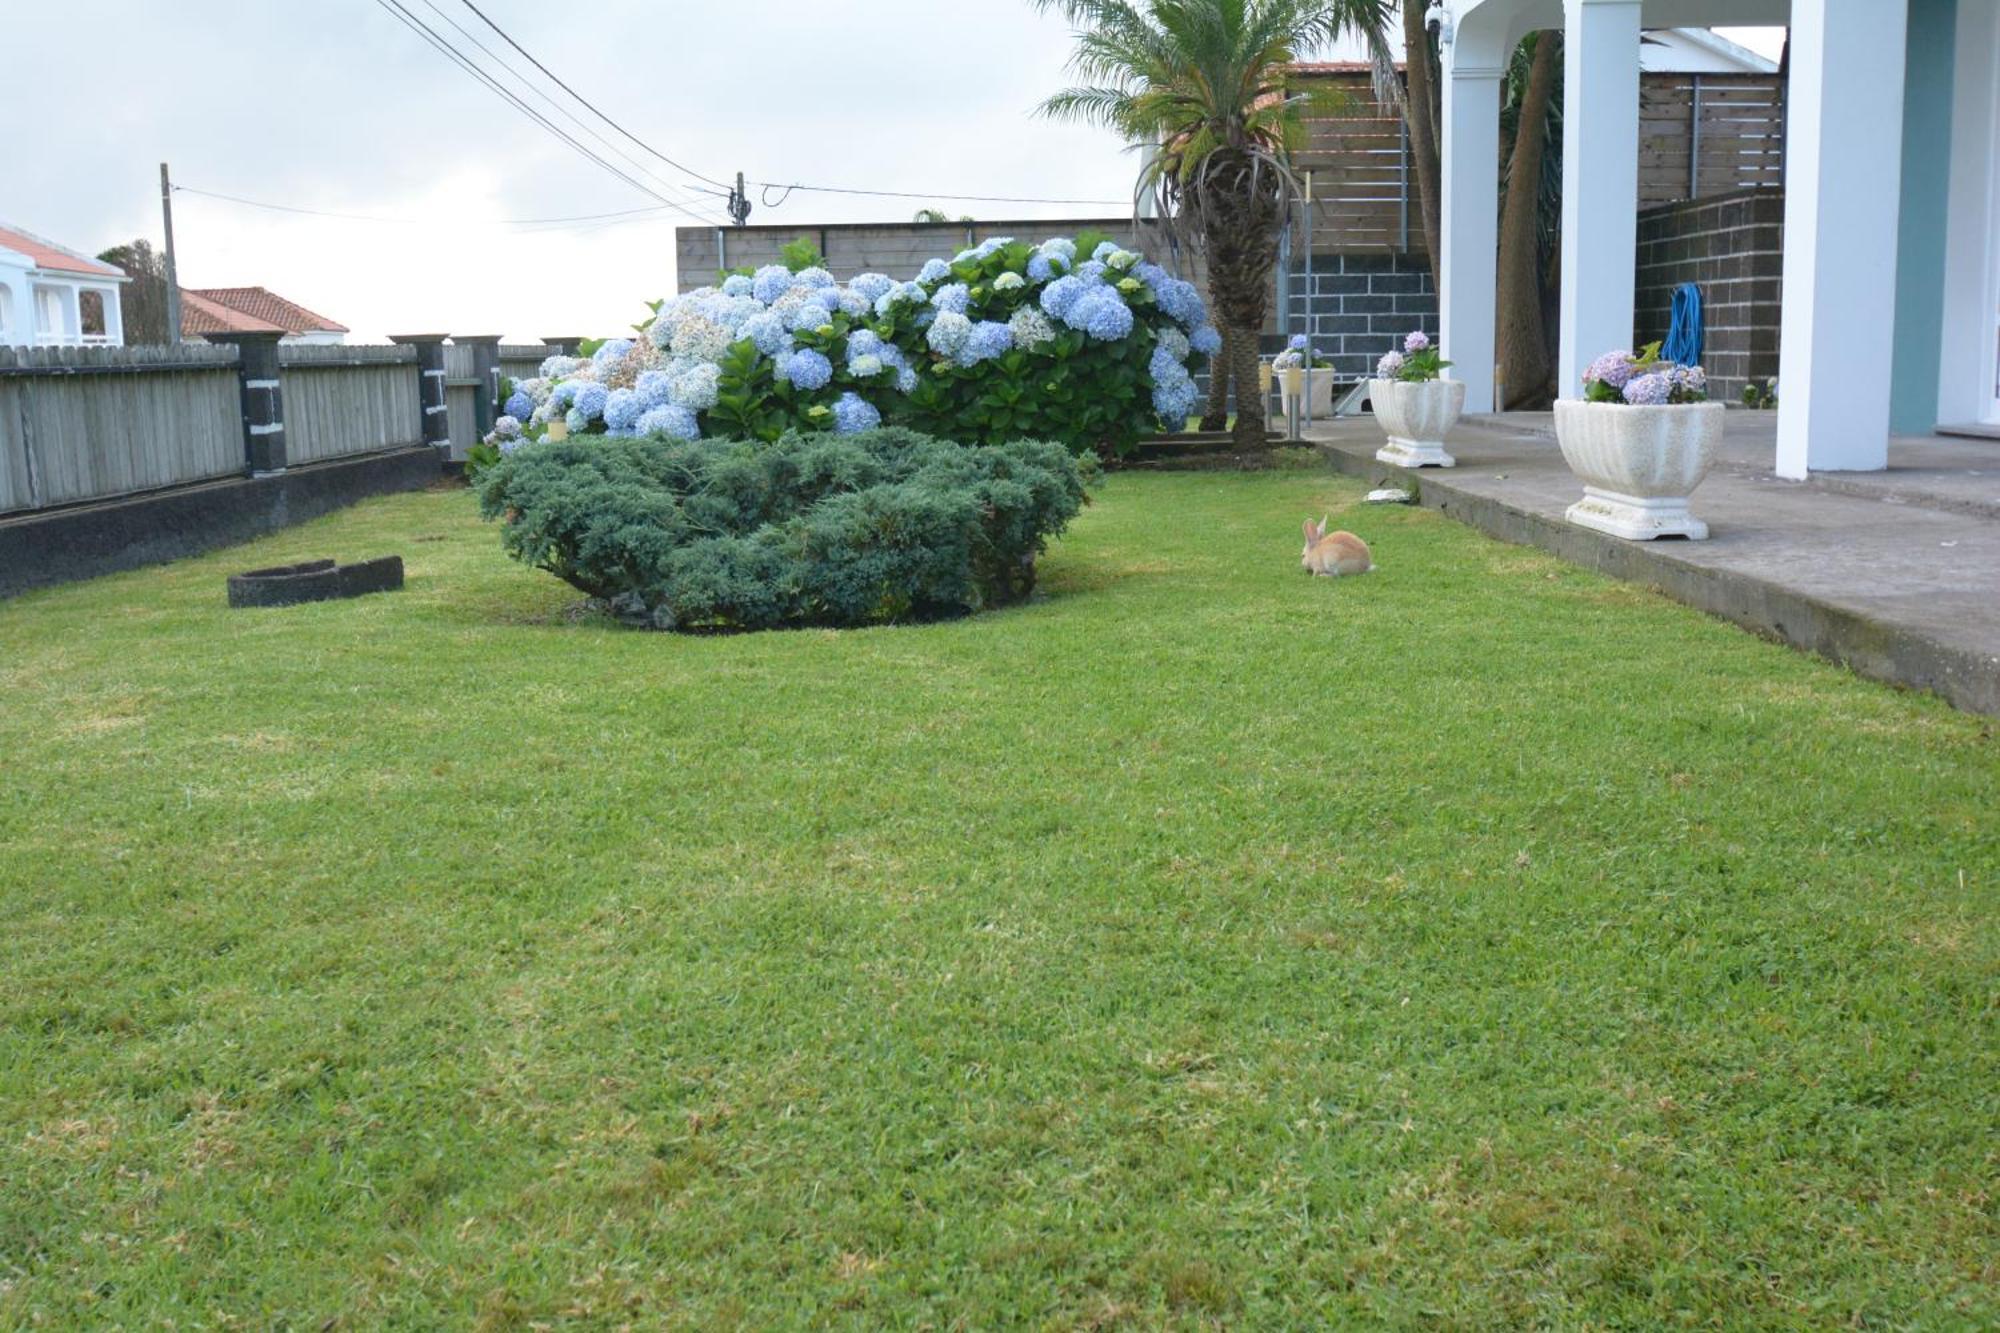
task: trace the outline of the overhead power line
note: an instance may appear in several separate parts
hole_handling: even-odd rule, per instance
[[[638,137],[605,113],[550,70],[537,58],[490,18],[471,0],[461,0],[469,10],[559,87],[611,128],[661,161],[709,185],[728,190],[729,186],[680,163]]]
[[[487,46],[475,33],[468,30],[439,5],[438,0],[423,0],[424,5],[446,23],[490,61],[494,67],[515,79],[550,108],[636,171],[665,190],[674,192],[685,201],[725,197],[712,190],[698,189],[661,177],[643,163],[621,148],[540,86],[536,79]]]
[[[413,31],[440,53],[553,136],[618,179],[642,193],[707,225],[720,225],[716,220],[696,212],[686,205],[661,194],[628,174],[568,134],[505,87],[397,0],[376,0],[378,5]]]
[[[868,197],[939,200],[962,202],[1023,203],[1078,206],[1129,207],[1131,200],[1103,200],[964,194],[933,191],[899,191],[827,186],[790,182],[753,181],[767,192],[764,206],[771,207],[783,202],[786,193],[800,191]],[[731,187],[673,159],[632,133],[565,82],[489,17],[473,0],[461,0],[462,4],[560,88],[620,134],[661,161],[705,183],[726,190]],[[768,194],[772,189],[781,192],[775,201]]]

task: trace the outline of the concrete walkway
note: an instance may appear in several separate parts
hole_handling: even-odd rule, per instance
[[[1374,461],[1381,430],[1369,416],[1315,425],[1307,434],[1339,468],[1365,479],[1416,477],[1423,502],[1506,540],[1543,547],[1574,562],[1645,584],[1714,614],[1838,661],[1866,676],[1936,692],[1961,708],[2000,715],[2000,442],[1939,437],[1895,441],[1887,472],[1822,474],[1799,484],[1773,474],[1775,416],[1770,413],[1731,411],[1720,462],[1693,498],[1693,511],[1710,524],[1710,540],[1630,542],[1574,527],[1562,515],[1582,490],[1561,459],[1549,414],[1510,414],[1462,421],[1447,442],[1460,466],[1410,473]]]

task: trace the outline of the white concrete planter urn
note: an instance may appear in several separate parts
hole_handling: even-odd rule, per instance
[[[1442,442],[1462,413],[1466,392],[1465,383],[1444,378],[1422,381],[1376,378],[1370,380],[1370,399],[1374,413],[1389,439],[1376,455],[1378,461],[1408,468],[1431,466],[1455,467],[1455,461]]]
[[[1689,498],[1711,468],[1722,436],[1725,408],[1721,402],[1642,405],[1562,399],[1555,403],[1556,432],[1565,461],[1584,485],[1584,498],[1569,507],[1565,517],[1574,524],[1626,539],[1643,540],[1672,536],[1698,540],[1708,537],[1708,524],[1690,514]]]

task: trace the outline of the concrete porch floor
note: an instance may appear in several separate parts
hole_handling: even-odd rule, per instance
[[[1692,510],[1711,525],[1708,541],[1627,542],[1570,525],[1562,515],[1582,490],[1561,459],[1550,414],[1523,413],[1467,418],[1446,441],[1459,466],[1409,472],[1374,461],[1382,433],[1371,416],[1317,423],[1305,432],[1341,470],[1368,479],[1417,479],[1422,501],[1505,540],[1537,545],[1582,565],[1645,584],[1728,620],[1838,661],[1869,677],[1936,692],[1960,708],[2000,715],[2000,441],[1936,437],[1894,440],[1887,472],[1817,474],[1806,482],[1783,481],[1774,474],[1775,413],[1731,411],[1719,463],[1693,497]]]

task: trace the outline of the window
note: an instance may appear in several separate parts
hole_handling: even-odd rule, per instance
[[[13,331],[13,293],[11,288],[5,285],[0,285],[0,346],[6,346],[18,341]]]
[[[34,289],[36,334],[46,337],[60,337],[66,330],[61,292],[51,287],[38,287]]]
[[[85,337],[103,337],[107,330],[104,297],[102,293],[96,290],[84,289],[78,295],[80,331]]]

